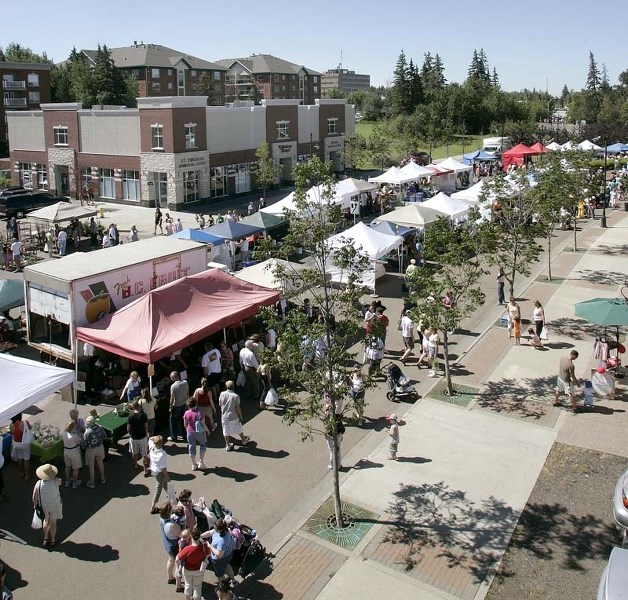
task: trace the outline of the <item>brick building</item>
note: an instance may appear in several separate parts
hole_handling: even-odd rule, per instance
[[[320,73],[311,69],[268,54],[255,54],[249,57],[217,60],[217,63],[226,69],[225,82],[225,102],[233,102],[237,100],[249,100],[257,103],[263,99],[297,99],[303,104],[314,104],[315,99],[321,98]]]
[[[311,105],[302,105],[299,99],[263,100],[261,105],[245,102],[227,106],[207,106],[204,96],[139,97],[137,109],[110,107],[83,109],[76,103],[42,105],[41,110],[7,113],[11,140],[12,182],[36,189],[48,189],[60,195],[76,196],[88,186],[95,195],[104,199],[152,206],[156,204],[173,210],[194,202],[244,193],[255,189],[256,151],[264,142],[270,146],[272,156],[281,167],[281,178],[290,182],[294,165],[314,154],[332,162],[335,171],[343,171],[344,134],[353,133],[355,128],[354,107],[341,100],[317,100]]]
[[[356,73],[346,69],[339,68],[326,71],[321,77],[321,88],[323,98],[329,90],[336,88],[347,94],[349,94],[358,90],[370,88],[370,75]]]
[[[198,84],[204,80],[211,84],[212,91],[211,104],[220,105],[224,104],[225,74],[226,68],[218,64],[201,59],[161,45],[134,42],[133,46],[114,48],[108,48],[115,66],[136,79],[138,83],[140,97],[158,97],[207,95],[206,91],[197,89]],[[97,56],[97,50],[81,50],[93,66]]]
[[[8,132],[6,111],[25,110],[31,110],[39,108],[40,103],[50,102],[51,97],[50,73],[52,64],[0,62],[0,78],[2,82],[2,96],[0,100],[0,141],[8,142]]]

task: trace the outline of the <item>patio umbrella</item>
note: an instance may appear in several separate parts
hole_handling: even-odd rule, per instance
[[[25,303],[24,288],[24,283],[22,280],[14,279],[7,279],[3,280],[0,280],[0,313],[16,307],[23,306]]]
[[[575,315],[598,325],[613,327],[628,325],[628,301],[623,298],[597,298],[591,300],[582,302],[575,304]]]

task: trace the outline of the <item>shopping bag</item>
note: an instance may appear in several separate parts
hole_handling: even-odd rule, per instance
[[[268,391],[265,397],[264,402],[266,406],[270,407],[277,406],[279,399],[278,394],[275,389],[271,387]]]
[[[29,427],[27,421],[22,421],[23,432],[22,433],[22,444],[27,445],[31,444],[33,440],[33,437]]]
[[[31,527],[34,529],[42,529],[43,525],[42,519],[41,519],[37,513],[37,512],[36,508],[33,513],[33,519],[32,517]]]
[[[243,371],[239,371],[236,381],[236,386],[239,387],[244,387],[246,384],[246,379],[245,375]]]
[[[547,327],[544,326],[542,329],[540,336],[539,336],[541,340],[548,341],[549,339],[549,333]]]
[[[174,506],[177,502],[177,499],[175,486],[173,481],[168,481],[167,488],[167,493],[169,502]]]

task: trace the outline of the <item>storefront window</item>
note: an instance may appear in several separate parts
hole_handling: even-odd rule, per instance
[[[107,198],[115,198],[115,192],[114,173],[113,169],[100,169],[100,196]]]
[[[38,189],[47,190],[48,188],[47,165],[40,162],[37,166],[37,177]]]
[[[130,171],[124,170],[122,173],[122,188],[123,198],[128,200],[139,201],[140,199],[140,179],[138,171]]]
[[[18,167],[19,171],[19,177],[20,183],[24,188],[28,189],[32,189],[32,184],[31,163],[24,163],[20,162]]]
[[[183,171],[184,202],[192,202],[200,199],[199,188],[199,171]]]
[[[224,167],[215,167],[210,170],[210,194],[212,198],[227,196],[226,179],[226,173]]]

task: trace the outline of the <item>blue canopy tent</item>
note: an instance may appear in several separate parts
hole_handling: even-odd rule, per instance
[[[202,230],[188,228],[174,234],[172,237],[182,239],[187,239],[198,242],[203,243],[217,245],[224,244],[226,239],[208,233]]]
[[[606,152],[611,153],[628,152],[628,144],[616,143],[606,147]]]
[[[470,153],[464,154],[462,163],[463,162],[466,164],[471,164],[475,161],[490,161],[497,160],[497,157],[494,155],[486,153],[483,149],[479,149]]]
[[[225,222],[211,226],[205,232],[214,236],[216,236],[225,240],[234,241],[247,237],[254,234],[263,232],[264,228],[259,226],[247,225],[239,222],[229,221],[225,221]]]

